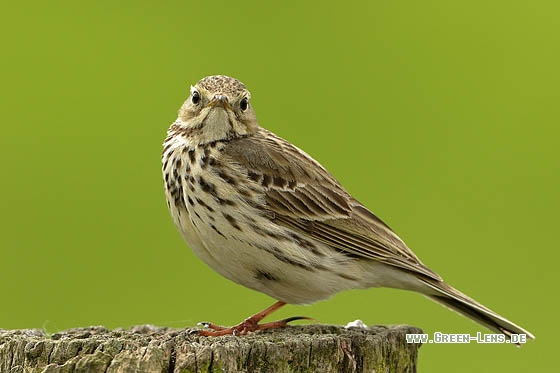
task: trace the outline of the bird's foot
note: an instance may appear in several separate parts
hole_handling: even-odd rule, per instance
[[[206,322],[198,323],[204,327],[204,329],[200,330],[198,334],[202,336],[242,335],[245,335],[250,332],[254,332],[260,330],[280,328],[286,327],[290,321],[306,319],[307,320],[315,320],[311,318],[302,316],[292,317],[277,321],[261,324],[258,323],[266,317],[286,304],[285,302],[279,301],[266,309],[253,315],[234,327],[225,327]]]
[[[236,326],[228,327],[221,326],[208,322],[197,323],[205,328],[198,332],[198,335],[203,336],[212,336],[235,335],[245,335],[248,333],[268,329],[285,328],[289,322],[297,320],[315,320],[311,318],[303,316],[296,316],[277,321],[260,324],[258,319],[254,317],[248,318]]]

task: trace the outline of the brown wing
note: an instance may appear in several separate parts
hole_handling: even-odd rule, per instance
[[[283,139],[262,128],[252,136],[233,140],[222,151],[241,167],[247,169],[247,176],[263,187],[268,211],[276,223],[289,227],[339,250],[392,265],[424,275],[437,280],[441,279],[438,275],[426,267],[392,230],[369,210],[350,196],[333,176],[317,162],[304,152]]]

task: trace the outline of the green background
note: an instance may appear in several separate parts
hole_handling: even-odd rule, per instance
[[[4,2],[0,10],[1,51],[0,216],[0,281],[1,287],[0,328],[44,328],[50,332],[72,327],[102,324],[110,328],[145,323],[184,328],[204,319],[230,325],[271,304],[272,299],[221,278],[196,258],[177,233],[166,208],[160,171],[161,143],[191,85],[206,75],[227,74],[239,78],[251,89],[259,123],[311,153],[357,198],[388,222],[428,265],[453,285],[533,332],[538,338],[520,350],[508,345],[424,345],[420,351],[419,371],[536,371],[551,366],[557,347],[558,282],[559,134],[560,37],[557,2],[485,1],[454,2],[438,1],[284,2],[273,7],[262,2],[188,1]],[[406,323],[422,327],[426,332],[473,333],[487,330],[417,295],[389,289],[347,291],[317,305],[285,307],[276,318],[305,314],[326,323],[344,323],[359,318],[370,324]]]

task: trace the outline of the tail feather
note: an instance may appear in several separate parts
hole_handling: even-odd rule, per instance
[[[512,334],[524,334],[530,339],[535,339],[533,334],[477,302],[444,282],[430,279],[422,279],[420,280],[433,291],[424,293],[425,296],[438,303],[478,323],[495,332],[504,334],[509,340]]]

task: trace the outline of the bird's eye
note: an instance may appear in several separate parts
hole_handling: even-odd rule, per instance
[[[191,100],[193,104],[197,105],[200,101],[200,95],[198,91],[193,91]]]
[[[242,111],[246,111],[248,107],[248,101],[247,97],[245,97],[241,100],[240,105],[240,107]]]

